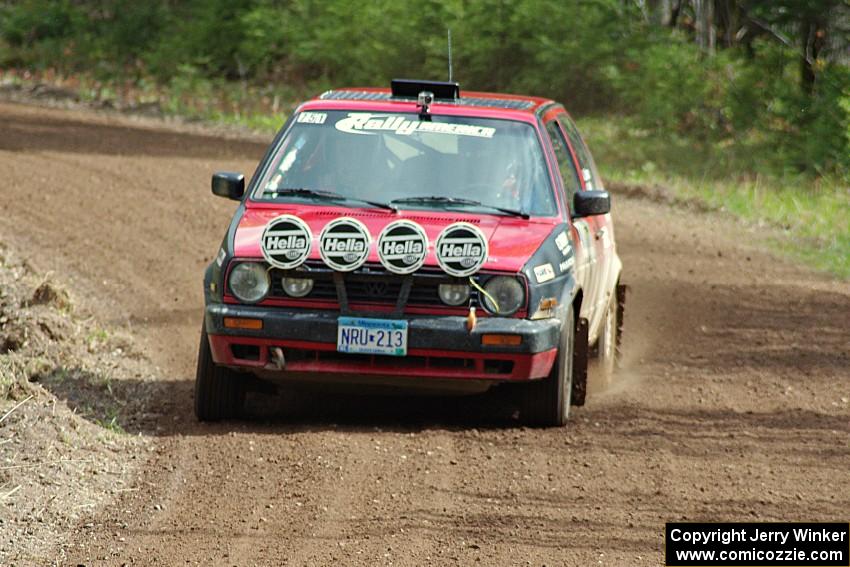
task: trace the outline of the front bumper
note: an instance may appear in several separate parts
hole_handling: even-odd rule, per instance
[[[340,353],[336,351],[338,311],[306,311],[228,304],[210,304],[206,306],[205,322],[214,361],[218,364],[264,371],[277,371],[283,374],[331,373],[350,375],[378,375],[398,377],[420,377],[450,379],[523,380],[543,378],[548,375],[557,354],[560,326],[556,319],[532,321],[524,319],[481,317],[472,332],[467,331],[465,317],[454,316],[418,315],[404,317],[408,322],[408,355],[404,357]],[[230,329],[224,326],[224,317],[240,317],[262,319],[263,330]],[[516,346],[498,346],[482,345],[483,334],[508,334],[521,336],[521,343]],[[270,349],[275,347],[283,349],[285,363],[282,369],[271,360]]]

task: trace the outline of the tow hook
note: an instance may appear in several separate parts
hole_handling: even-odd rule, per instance
[[[477,323],[476,307],[471,306],[466,320],[466,327],[469,333],[472,333]]]
[[[275,370],[282,371],[285,367],[285,359],[283,351],[280,347],[270,347],[271,361],[271,365]]]

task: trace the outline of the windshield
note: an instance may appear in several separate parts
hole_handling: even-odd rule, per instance
[[[363,202],[388,203],[403,209],[460,209],[497,214],[516,212],[538,216],[553,216],[557,211],[543,153],[534,128],[529,124],[513,121],[447,116],[430,116],[423,120],[416,114],[324,111],[299,113],[284,138],[263,178],[251,197],[256,200],[317,201],[332,194],[343,200]]]

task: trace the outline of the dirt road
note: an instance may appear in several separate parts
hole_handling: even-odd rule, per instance
[[[503,394],[449,400],[305,397],[267,403],[251,400],[253,420],[209,426],[197,424],[192,416],[192,383],[202,305],[202,269],[216,251],[234,205],[209,195],[208,177],[216,169],[252,172],[266,144],[164,130],[88,115],[0,103],[0,238],[28,256],[36,267],[56,273],[103,324],[130,330],[161,371],[162,390],[148,405],[156,420],[125,424],[128,431],[157,438],[137,487],[72,534],[71,564],[100,565],[536,565],[659,565],[665,520],[846,520],[850,502],[850,285],[784,263],[764,252],[760,236],[726,219],[614,196],[617,237],[631,289],[626,322],[626,366],[609,391],[595,392],[566,429],[536,431],[516,426]]]

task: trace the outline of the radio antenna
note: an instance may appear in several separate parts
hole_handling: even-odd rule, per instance
[[[453,81],[452,52],[451,32],[450,28],[447,28],[448,55],[448,81],[451,82]]]

